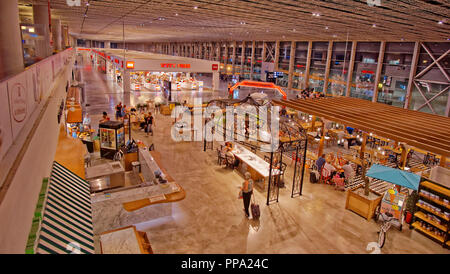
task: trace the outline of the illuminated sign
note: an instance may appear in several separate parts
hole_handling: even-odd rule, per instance
[[[126,68],[129,69],[134,69],[134,62],[132,61],[126,61]]]
[[[212,64],[212,70],[218,70],[218,64]]]
[[[161,63],[161,68],[182,68],[184,69],[191,68],[191,65],[189,64],[182,64],[166,63]]]

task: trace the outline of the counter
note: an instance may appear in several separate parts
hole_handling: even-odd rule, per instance
[[[145,232],[137,231],[135,226],[128,226],[119,229],[102,233],[99,238],[102,254],[149,254],[153,253],[148,240],[146,236]]]

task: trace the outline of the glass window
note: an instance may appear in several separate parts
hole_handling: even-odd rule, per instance
[[[253,80],[261,80],[261,74],[262,60],[263,42],[256,42],[255,45],[254,61],[253,66]]]
[[[448,102],[449,92],[440,93],[441,91],[448,87],[447,80],[445,76],[436,64],[435,64],[416,80],[414,81],[416,85],[413,85],[411,97],[411,101],[409,105],[410,109],[418,110],[429,113],[433,113],[440,115],[445,115],[446,106]],[[433,55],[436,59],[446,53],[450,48],[450,43],[446,42],[439,43],[435,42],[427,42],[423,44]],[[420,49],[416,75],[417,75],[426,69],[433,61],[424,48],[422,46]],[[442,58],[439,62],[442,67],[448,76],[450,73],[450,55],[445,56],[447,57]],[[428,100],[434,97],[436,98],[429,103],[433,109],[427,104],[425,98]]]
[[[330,71],[328,83],[327,94],[335,96],[341,96],[345,95],[346,87],[346,83],[348,76],[348,69],[350,62],[352,42],[333,42],[333,48],[330,66]]]
[[[404,107],[406,93],[414,48],[414,43],[398,43],[390,42],[386,44],[385,53],[383,63],[382,71],[378,88],[378,95],[377,102],[383,103],[400,107]]]
[[[293,81],[292,88],[301,90],[305,88],[306,88],[305,81],[305,75],[304,75],[306,67],[307,61],[308,46],[308,42],[297,42],[296,45],[296,49],[294,65]]]
[[[115,131],[114,129],[100,128],[101,146],[103,148],[112,149],[116,149]]]
[[[323,92],[324,79],[325,75],[326,64],[328,48],[328,42],[313,42],[312,49],[311,63],[309,79],[309,87],[314,89],[314,91]]]
[[[354,69],[352,77],[352,83],[350,96],[352,97],[365,99],[368,100],[372,100],[375,80],[375,76],[377,67],[378,58],[380,46],[380,42],[358,42],[356,50]]]

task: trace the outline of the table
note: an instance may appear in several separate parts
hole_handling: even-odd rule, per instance
[[[345,154],[341,157],[346,160],[354,163],[360,166],[361,166],[361,159],[359,158],[355,158],[354,156],[347,154]]]
[[[129,226],[122,228],[102,233],[100,236],[100,243],[102,254],[147,254],[152,253],[150,245],[146,236],[144,232],[137,231],[135,226]]]
[[[252,179],[255,180],[263,179],[265,189],[265,180],[269,177],[270,169],[270,164],[265,161],[255,154],[244,147],[234,143],[232,152],[234,156],[244,163],[248,165],[248,170],[252,176]],[[272,176],[279,175],[281,170],[276,169],[272,169]]]

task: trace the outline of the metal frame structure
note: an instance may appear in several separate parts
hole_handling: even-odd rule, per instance
[[[284,132],[287,138],[279,141],[278,147],[272,147],[272,151],[270,152],[269,173],[269,178],[266,204],[269,205],[274,202],[279,202],[279,189],[281,176],[272,176],[272,171],[276,165],[281,168],[281,163],[283,163],[283,154],[290,152],[295,153],[295,158],[294,175],[292,181],[291,199],[292,198],[302,195],[303,180],[305,169],[307,145],[307,139],[306,130],[303,129],[300,124],[300,120],[296,121],[294,118],[280,117],[279,123],[280,127],[280,131]],[[262,106],[250,96],[248,96],[242,100],[230,99],[219,99],[210,101],[207,106],[214,104],[222,108],[232,105],[245,103],[257,106]],[[259,147],[252,144],[247,141],[252,141],[263,142],[260,140],[251,140],[246,136],[246,140],[239,143],[245,146],[250,147],[252,151],[257,151]],[[204,143],[204,152],[207,148],[207,143],[205,138]],[[215,126],[213,130],[218,130],[221,126]],[[223,131],[224,136],[227,134]],[[269,112],[267,117],[270,117]]]

